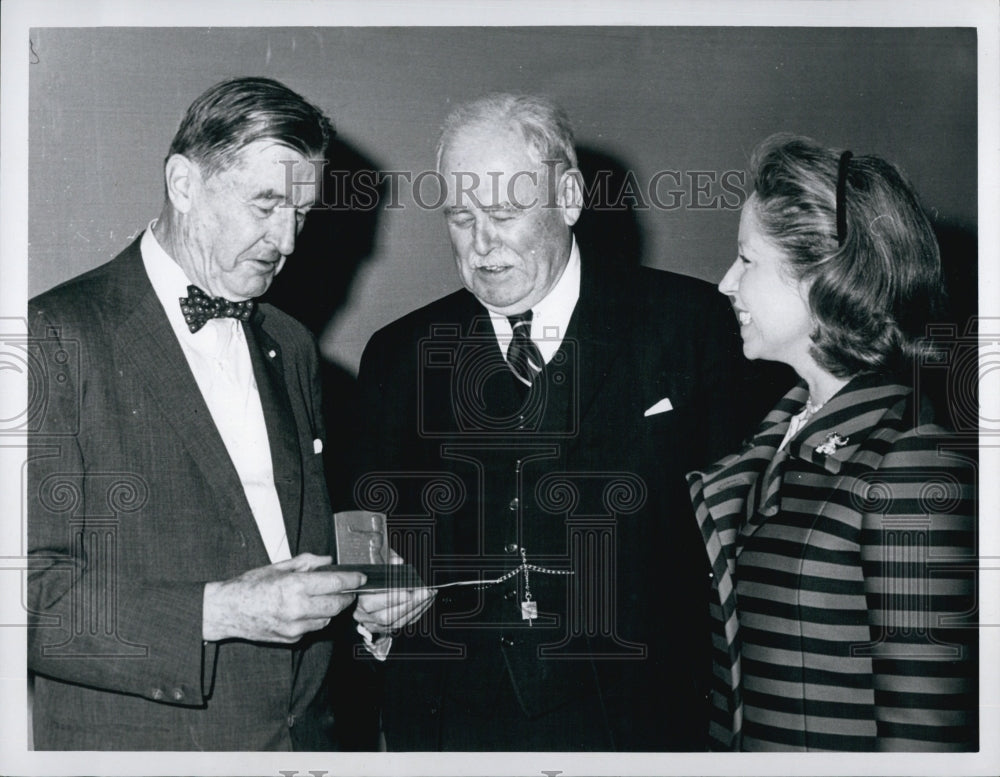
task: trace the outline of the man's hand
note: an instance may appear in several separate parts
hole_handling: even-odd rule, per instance
[[[332,618],[353,602],[355,595],[337,593],[356,588],[364,583],[365,575],[355,572],[309,571],[332,562],[332,557],[303,553],[291,559],[251,570],[233,579],[205,584],[203,615],[203,640],[212,641],[234,638],[265,642],[294,643],[305,634],[325,627]]]
[[[416,589],[395,589],[391,591],[379,593],[362,593],[358,595],[358,603],[354,613],[354,619],[373,634],[386,634],[401,628],[418,619],[432,604],[436,591],[425,588]],[[390,549],[390,564],[403,564],[403,559],[395,552]]]

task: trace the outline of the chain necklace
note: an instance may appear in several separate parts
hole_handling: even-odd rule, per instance
[[[822,409],[826,402],[822,402],[817,404],[813,402],[811,396],[806,401],[804,410],[803,421],[803,425],[807,422],[818,412]]]
[[[529,626],[532,626],[532,621],[538,617],[538,606],[532,595],[530,587],[530,572],[534,571],[541,574],[560,575],[566,576],[575,574],[574,570],[561,570],[551,569],[528,563],[526,557],[526,549],[521,546],[520,551],[522,563],[517,567],[495,580],[491,584],[499,584],[520,574],[524,574],[525,591],[524,600],[520,602],[520,607],[522,620],[528,620]]]

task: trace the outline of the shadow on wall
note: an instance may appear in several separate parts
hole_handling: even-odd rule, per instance
[[[579,168],[583,174],[585,191],[584,209],[574,229],[578,244],[589,262],[596,259],[607,266],[614,266],[624,271],[633,269],[643,263],[644,240],[636,209],[636,200],[627,196],[629,189],[629,168],[618,158],[596,148],[581,145],[577,150]]]
[[[640,265],[649,264],[655,267],[654,257],[645,257],[647,244],[637,212],[643,193],[628,164],[619,158],[599,149],[583,146],[577,149],[579,166],[584,178],[585,194],[585,208],[574,230],[585,261],[598,261],[617,272],[634,272]],[[762,419],[797,380],[794,371],[786,365],[757,359],[747,366],[747,386],[753,388],[741,399],[746,403],[748,418]],[[732,321],[735,336],[735,315]]]
[[[916,376],[920,390],[931,399],[937,422],[963,432],[975,433],[980,424],[979,392],[978,251],[977,234],[974,227],[947,220],[932,223],[940,249],[947,303],[941,326],[935,334],[935,356],[918,365]]]
[[[978,314],[978,242],[975,228],[949,221],[941,221],[933,224],[939,245],[949,306],[946,321],[955,322],[961,335],[971,320]]]
[[[346,304],[361,267],[373,257],[384,191],[374,185],[371,174],[379,169],[377,163],[340,138],[335,139],[328,153],[321,202],[311,211],[304,229],[296,242],[296,252],[263,298],[301,321],[317,338]],[[357,641],[350,609],[333,620],[328,629],[335,651],[326,683],[334,713],[339,750],[366,751],[377,750],[378,724],[377,694],[372,692],[378,675],[367,665],[374,663],[353,660],[353,650]],[[355,426],[358,391],[355,375],[337,364],[323,359],[320,364],[327,443],[322,455],[333,511],[344,509],[351,504],[346,465],[360,430]]]
[[[264,299],[298,319],[318,338],[329,323],[346,304],[360,269],[375,254],[377,230],[384,192],[372,181],[379,165],[348,142],[337,137],[328,152],[321,201],[314,207],[296,244],[295,254],[275,280]],[[324,413],[328,437],[324,458],[334,511],[349,503],[343,481],[344,459],[350,452],[350,442],[358,431],[351,427],[356,401],[356,380],[353,374],[337,364],[325,360],[321,363]]]
[[[318,336],[332,318],[346,303],[355,277],[361,267],[374,254],[377,224],[382,203],[382,190],[374,185],[378,164],[339,136],[333,142],[327,155],[321,197],[311,212],[304,229],[297,241],[294,259],[288,263],[265,296],[265,300],[274,304],[297,318]]]

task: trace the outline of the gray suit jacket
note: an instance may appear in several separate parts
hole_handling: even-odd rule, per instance
[[[137,240],[115,259],[30,301],[32,374],[28,486],[29,583],[29,668],[35,671],[34,730],[38,749],[282,749],[326,746],[323,737],[305,742],[328,722],[319,694],[331,649],[320,633],[289,647],[234,640],[206,645],[201,640],[203,587],[206,582],[227,579],[269,562],[239,478],[144,270]],[[277,489],[292,553],[328,553],[331,547],[330,509],[320,455],[314,452],[314,440],[323,438],[315,342],[302,326],[270,305],[260,305],[245,327],[267,427]]]

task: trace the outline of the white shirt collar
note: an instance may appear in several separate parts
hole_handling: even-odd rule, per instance
[[[196,333],[190,333],[181,311],[178,299],[188,296],[189,278],[158,242],[153,232],[154,220],[141,237],[140,248],[143,264],[155,292],[179,341],[184,356],[237,473],[270,560],[274,562],[291,558],[280,501],[276,489],[265,418],[253,372],[252,362],[241,324],[232,318],[210,320]]]
[[[577,302],[579,298],[581,274],[581,261],[578,247],[574,235],[569,259],[560,278],[550,292],[532,308],[531,338],[537,344],[545,362],[549,362],[561,345]],[[504,358],[512,335],[512,329],[506,316],[490,311],[490,318]]]
[[[205,326],[196,333],[191,333],[184,319],[179,302],[180,298],[188,296],[187,286],[192,283],[180,266],[163,248],[153,233],[154,219],[149,225],[141,238],[140,249],[144,267],[158,299],[162,305],[173,330],[180,341],[200,351],[214,352],[224,338],[224,330],[230,329],[238,338],[243,330],[236,319],[216,319],[208,321]]]

